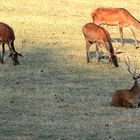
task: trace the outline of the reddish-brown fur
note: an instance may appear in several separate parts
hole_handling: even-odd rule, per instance
[[[108,32],[103,28],[98,26],[93,23],[88,23],[84,25],[82,29],[83,33],[85,37],[86,43],[86,49],[87,59],[87,63],[91,62],[90,61],[90,59],[89,50],[92,43],[96,43],[96,47],[97,59],[99,59],[98,56],[99,47],[100,45],[104,45],[109,53],[111,58],[113,62],[116,67],[118,66],[118,63],[116,55],[114,54],[114,50],[111,42],[111,38]]]
[[[133,86],[130,90],[125,89],[119,90],[116,91],[112,97],[112,104],[113,106],[124,107],[138,107],[140,104],[140,74],[136,73],[136,67],[135,70],[131,68],[130,67],[130,62],[128,57],[128,63],[125,59],[125,62],[128,68],[128,70],[133,76],[133,80],[134,78],[135,82]]]
[[[133,87],[131,88],[133,89],[127,90],[128,89],[121,90],[117,90],[113,96],[112,97],[112,104],[113,106],[124,107],[138,107],[138,106],[140,103],[140,85],[139,81],[135,81],[135,83]]]
[[[123,40],[123,27],[127,27],[131,25],[132,25],[138,28],[139,30],[140,28],[140,22],[129,13],[126,9],[120,8],[104,8],[100,7],[102,8],[98,8],[91,12],[91,16],[93,20],[94,23],[98,25],[104,24],[114,26],[118,26],[119,28],[121,39],[122,45],[124,45]],[[134,36],[135,40],[135,44],[138,45],[134,31],[130,28]]]
[[[6,43],[9,47],[10,51],[10,57],[12,58],[13,62],[14,66],[15,65],[19,64],[18,59],[18,55],[21,56],[23,56],[17,52],[16,51],[14,47],[14,43],[15,37],[13,29],[8,25],[4,23],[0,22],[0,41],[2,44],[2,51],[1,62],[3,65],[4,61],[5,46]]]

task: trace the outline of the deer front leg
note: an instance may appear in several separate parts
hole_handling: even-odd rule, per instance
[[[138,106],[138,102],[140,102],[140,100],[138,99],[130,99],[128,100],[129,99],[125,100],[125,104],[127,104],[127,107],[137,108]]]
[[[119,29],[121,40],[121,46],[123,47],[124,46],[123,35],[123,27],[120,27],[119,25]]]
[[[135,107],[139,107],[140,101],[140,99],[138,95],[137,97],[133,99],[132,106]]]
[[[96,46],[96,62],[99,63],[99,47],[97,43]]]
[[[130,107],[134,107],[133,104],[133,100],[132,99],[124,98],[122,102],[122,106],[125,107],[129,108]]]
[[[4,63],[4,59],[5,49],[5,45],[6,44],[2,43],[2,52],[1,61],[2,65]]]
[[[131,105],[133,106],[131,107],[137,108],[138,106],[138,104],[136,103]]]
[[[136,49],[139,48],[137,38],[136,40],[136,36],[134,32],[131,27],[129,27],[134,37],[135,41],[135,45]]]
[[[86,42],[86,50],[87,62],[88,64],[90,61],[90,56],[89,52],[91,44],[87,39]]]

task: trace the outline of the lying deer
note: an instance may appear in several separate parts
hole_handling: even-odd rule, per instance
[[[0,59],[0,60],[3,65],[4,61],[5,46],[6,43],[9,47],[10,53],[9,58],[10,56],[12,60],[14,65],[15,65],[19,64],[18,57],[18,56],[22,56],[21,54],[16,51],[14,47],[14,43],[15,37],[13,29],[8,25],[4,23],[0,22],[0,41],[2,44],[2,55]]]
[[[132,25],[138,28],[139,30],[140,28],[140,22],[134,17],[125,9],[121,8],[99,8],[95,9],[95,10],[91,12],[91,16],[93,20],[94,23],[98,25],[106,24],[107,25],[113,26],[117,26],[119,27],[119,31],[120,33],[122,46],[124,46],[123,37],[123,27],[129,27],[134,37],[135,41],[136,48],[138,48],[138,44],[135,33],[134,32],[131,28],[130,25]]]
[[[112,104],[113,106],[122,107],[138,107],[140,103],[140,74],[136,73],[136,68],[135,70],[131,68],[130,67],[130,61],[128,58],[128,63],[125,59],[125,62],[128,68],[128,70],[133,76],[133,78],[135,82],[132,88],[128,90],[127,89],[117,90],[113,96],[112,97]]]
[[[87,63],[91,62],[90,61],[90,56],[89,52],[90,46],[94,43],[96,43],[96,52],[97,62],[99,62],[99,49],[100,45],[104,45],[109,53],[110,59],[114,63],[115,67],[116,67],[120,66],[118,64],[117,58],[114,52],[114,49],[111,42],[111,38],[109,34],[106,29],[103,28],[98,26],[93,23],[88,23],[84,25],[82,29],[85,39],[86,43],[86,47]]]

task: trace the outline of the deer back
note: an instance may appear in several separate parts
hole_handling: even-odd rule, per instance
[[[140,25],[139,21],[126,10],[127,9],[121,8],[105,8],[101,7],[99,8],[98,8],[91,12],[91,16],[92,18],[94,23],[98,25],[104,24],[111,25],[117,25],[126,26],[131,25],[135,26],[139,29],[140,29]]]
[[[8,25],[4,23],[0,22],[0,41],[3,43],[7,43],[8,45],[11,40],[14,41],[15,39],[15,37],[13,29]]]
[[[85,38],[91,42],[95,42],[100,43],[105,45],[106,41],[107,43],[109,39],[110,41],[110,37],[108,31],[103,28],[98,26],[93,23],[88,23],[84,25],[82,31],[83,29],[83,33],[85,37]]]

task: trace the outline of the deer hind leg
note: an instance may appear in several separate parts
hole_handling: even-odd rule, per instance
[[[123,35],[123,27],[120,27],[119,25],[119,29],[121,40],[121,46],[123,47],[124,46]]]
[[[137,99],[133,100],[135,99],[124,99],[123,102],[123,106],[126,107],[130,107],[134,108],[138,107],[138,100]]]
[[[137,39],[136,38],[135,32],[133,31],[131,27],[129,27],[133,35],[134,36],[136,49],[139,48]]]
[[[92,43],[90,41],[86,40],[86,50],[87,62],[88,64],[90,61],[90,54],[89,53],[90,47]]]
[[[125,107],[133,107],[132,101],[131,103],[129,100],[125,100],[124,98],[122,106]]]
[[[2,51],[1,62],[3,65],[4,61],[4,57],[5,49],[5,45],[6,44],[2,43]]]
[[[100,45],[96,44],[96,60],[98,64],[99,62],[99,46]]]

